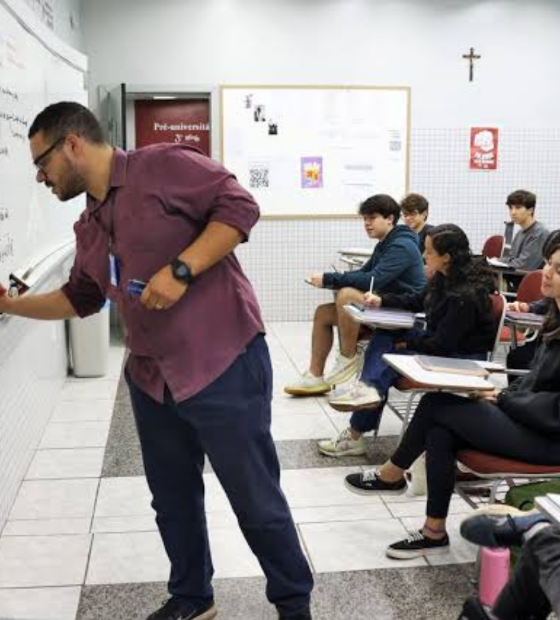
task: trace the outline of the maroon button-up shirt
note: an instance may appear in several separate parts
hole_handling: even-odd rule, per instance
[[[184,400],[205,388],[225,371],[255,335],[265,331],[256,297],[233,252],[196,278],[183,297],[169,309],[157,312],[145,309],[139,298],[126,293],[126,285],[130,279],[149,281],[152,276],[186,249],[201,233],[209,222],[218,221],[237,228],[246,238],[259,217],[259,209],[253,198],[223,166],[188,146],[176,145],[154,145],[128,153],[116,149],[113,158],[109,193],[102,203],[89,196],[87,206],[74,227],[76,238],[76,256],[69,280],[62,289],[79,316],[83,317],[98,312],[107,297],[117,303],[127,331],[127,345],[130,350],[128,368],[135,385],[161,403],[166,383],[177,403]],[[109,270],[109,251],[117,257],[120,273],[118,286],[111,285]]]

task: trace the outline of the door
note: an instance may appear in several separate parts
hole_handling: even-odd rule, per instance
[[[210,103],[208,99],[181,99],[159,100],[135,100],[135,120],[136,148],[161,142],[186,144],[196,147],[210,157]]]

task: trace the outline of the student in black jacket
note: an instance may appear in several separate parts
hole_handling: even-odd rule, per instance
[[[390,545],[387,550],[387,556],[397,559],[407,559],[445,552],[449,549],[449,539],[446,530],[446,520],[455,480],[456,454],[461,449],[470,448],[501,457],[515,459],[534,464],[551,466],[560,464],[560,230],[549,236],[543,250],[546,264],[543,270],[542,293],[553,300],[543,328],[542,344],[536,354],[531,372],[504,390],[477,394],[471,399],[447,393],[430,393],[423,397],[395,453],[379,470],[370,474],[353,474],[345,478],[349,489],[369,494],[402,492],[406,487],[404,472],[422,453],[426,451],[428,495],[426,517],[423,527],[406,539]]]
[[[423,330],[393,331],[376,330],[366,351],[361,381],[334,393],[329,399],[329,405],[340,411],[354,411],[349,427],[336,438],[319,442],[319,451],[325,455],[335,457],[365,454],[363,434],[376,428],[389,389],[400,375],[383,360],[383,354],[396,352],[404,354],[421,353],[425,354],[485,359],[494,344],[496,329],[490,297],[494,287],[491,273],[483,261],[472,257],[467,236],[461,228],[451,223],[430,228],[426,240],[425,258],[427,268],[435,274],[420,294],[397,294],[365,295],[365,302],[374,307],[382,306],[426,313],[427,328]]]

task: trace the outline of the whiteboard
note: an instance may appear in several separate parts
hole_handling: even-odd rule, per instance
[[[264,216],[291,217],[347,216],[356,214],[359,203],[375,193],[386,193],[399,200],[408,192],[410,88],[405,87],[268,86],[221,86],[221,122],[222,162],[255,197]]]
[[[86,57],[63,44],[47,29],[21,0],[0,0],[0,282],[5,285],[11,272],[28,269],[62,245],[73,240],[73,225],[85,205],[85,196],[62,204],[46,187],[35,182],[36,172],[32,163],[27,136],[28,130],[36,115],[48,104],[62,100],[72,100],[87,104],[87,93],[85,87]]]

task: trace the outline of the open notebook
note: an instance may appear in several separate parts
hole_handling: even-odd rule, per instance
[[[356,304],[349,304],[344,306],[345,311],[352,316],[352,318],[358,322],[387,329],[410,329],[414,326],[417,316],[415,313],[393,309],[381,308],[369,308]]]
[[[488,376],[489,372],[474,360],[452,358],[435,356],[421,355],[416,355],[415,358],[421,367],[426,370],[437,372],[484,377]]]

